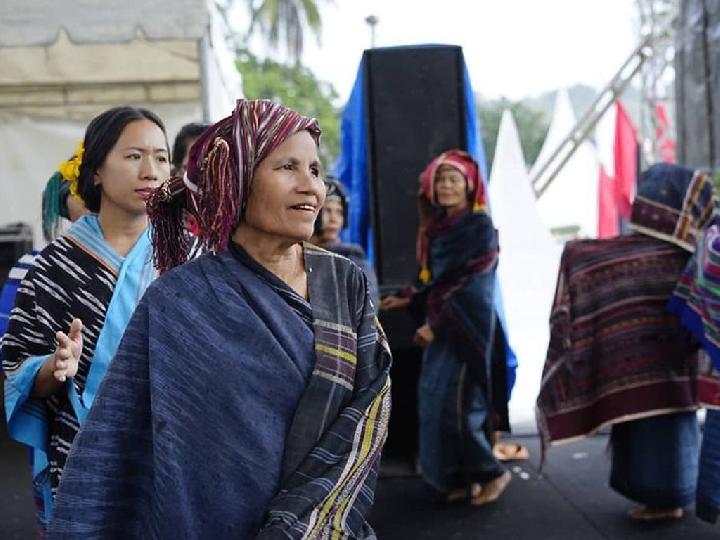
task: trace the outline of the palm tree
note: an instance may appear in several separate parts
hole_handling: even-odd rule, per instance
[[[317,0],[245,0],[251,12],[249,36],[255,31],[260,30],[271,47],[277,50],[282,40],[286,49],[288,59],[297,66],[300,62],[304,45],[304,33],[306,28],[311,30],[318,42],[320,42],[321,28],[322,23]]]

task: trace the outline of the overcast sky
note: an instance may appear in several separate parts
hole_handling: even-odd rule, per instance
[[[363,50],[370,45],[370,30],[364,19],[372,13],[379,18],[376,36],[376,46],[386,46],[433,43],[462,45],[474,89],[486,97],[505,96],[514,99],[535,95],[564,86],[582,83],[598,88],[606,84],[639,42],[635,0],[333,0],[317,0],[322,9],[323,25],[322,43],[319,47],[309,35],[303,61],[320,78],[334,83],[343,103],[349,94]]]

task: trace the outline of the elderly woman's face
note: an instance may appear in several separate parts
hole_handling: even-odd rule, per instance
[[[466,178],[459,170],[454,167],[443,165],[438,170],[436,174],[434,186],[436,199],[439,206],[449,209],[458,209],[465,208],[468,204],[468,187]]]
[[[308,131],[301,131],[291,136],[280,145],[259,164],[255,172],[248,200],[244,219],[247,225],[266,233],[293,241],[307,240],[312,236],[317,215],[324,203],[325,190],[316,143]]]

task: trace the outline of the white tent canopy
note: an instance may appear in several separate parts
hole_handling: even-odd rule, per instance
[[[40,198],[45,182],[60,162],[71,154],[91,117],[112,106],[127,104],[149,108],[164,120],[171,140],[183,124],[193,121],[213,121],[228,115],[241,92],[240,77],[226,44],[224,24],[213,3],[207,0],[106,0],[102,3],[92,0],[3,0],[0,4],[0,173],[0,223],[23,221],[33,224],[36,244],[40,243]]]
[[[548,229],[580,237],[593,238],[597,236],[598,216],[598,164],[595,150],[591,143],[584,141],[561,170],[538,201],[538,208],[543,221]],[[562,89],[557,94],[554,110],[547,137],[536,161],[531,170],[530,174],[533,179],[551,155],[570,132],[576,124],[576,118],[567,91]],[[540,179],[540,185],[544,184],[544,179]]]
[[[165,40],[197,39],[202,37],[209,19],[205,0],[105,0],[100,3],[96,0],[4,0],[0,5],[0,46],[24,47],[53,45],[57,40],[59,29],[63,28],[76,44],[128,42],[134,39],[137,29],[141,28],[145,35],[151,40]]]
[[[502,295],[510,343],[518,358],[517,380],[510,406],[513,423],[523,425],[534,424],[534,410],[549,338],[549,314],[553,298],[561,248],[542,223],[528,175],[516,125],[511,112],[506,110],[503,114],[499,130],[489,187],[493,221],[499,232],[500,254],[497,274]]]

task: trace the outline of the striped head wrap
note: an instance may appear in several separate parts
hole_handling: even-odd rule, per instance
[[[487,211],[487,195],[483,180],[477,163],[467,152],[460,150],[450,150],[441,154],[432,161],[420,175],[420,192],[433,206],[437,206],[434,184],[438,170],[443,166],[449,166],[458,170],[466,179],[468,183],[468,192],[472,195],[473,211]]]
[[[711,177],[705,173],[674,164],[661,163],[653,165],[643,172],[632,208],[630,227],[637,232],[674,244],[690,252],[694,251],[696,242],[700,232],[710,224],[716,212],[717,201]]]
[[[184,225],[187,214],[200,226],[197,237],[202,250],[217,253],[226,250],[232,235],[243,217],[254,173],[257,167],[272,151],[293,134],[307,130],[318,144],[321,132],[317,121],[269,100],[251,100],[239,99],[231,115],[208,128],[193,144],[190,150],[187,170],[184,176],[172,178],[156,191],[148,203],[148,213],[152,224],[156,266],[161,273],[186,261],[190,250],[190,244]]]

